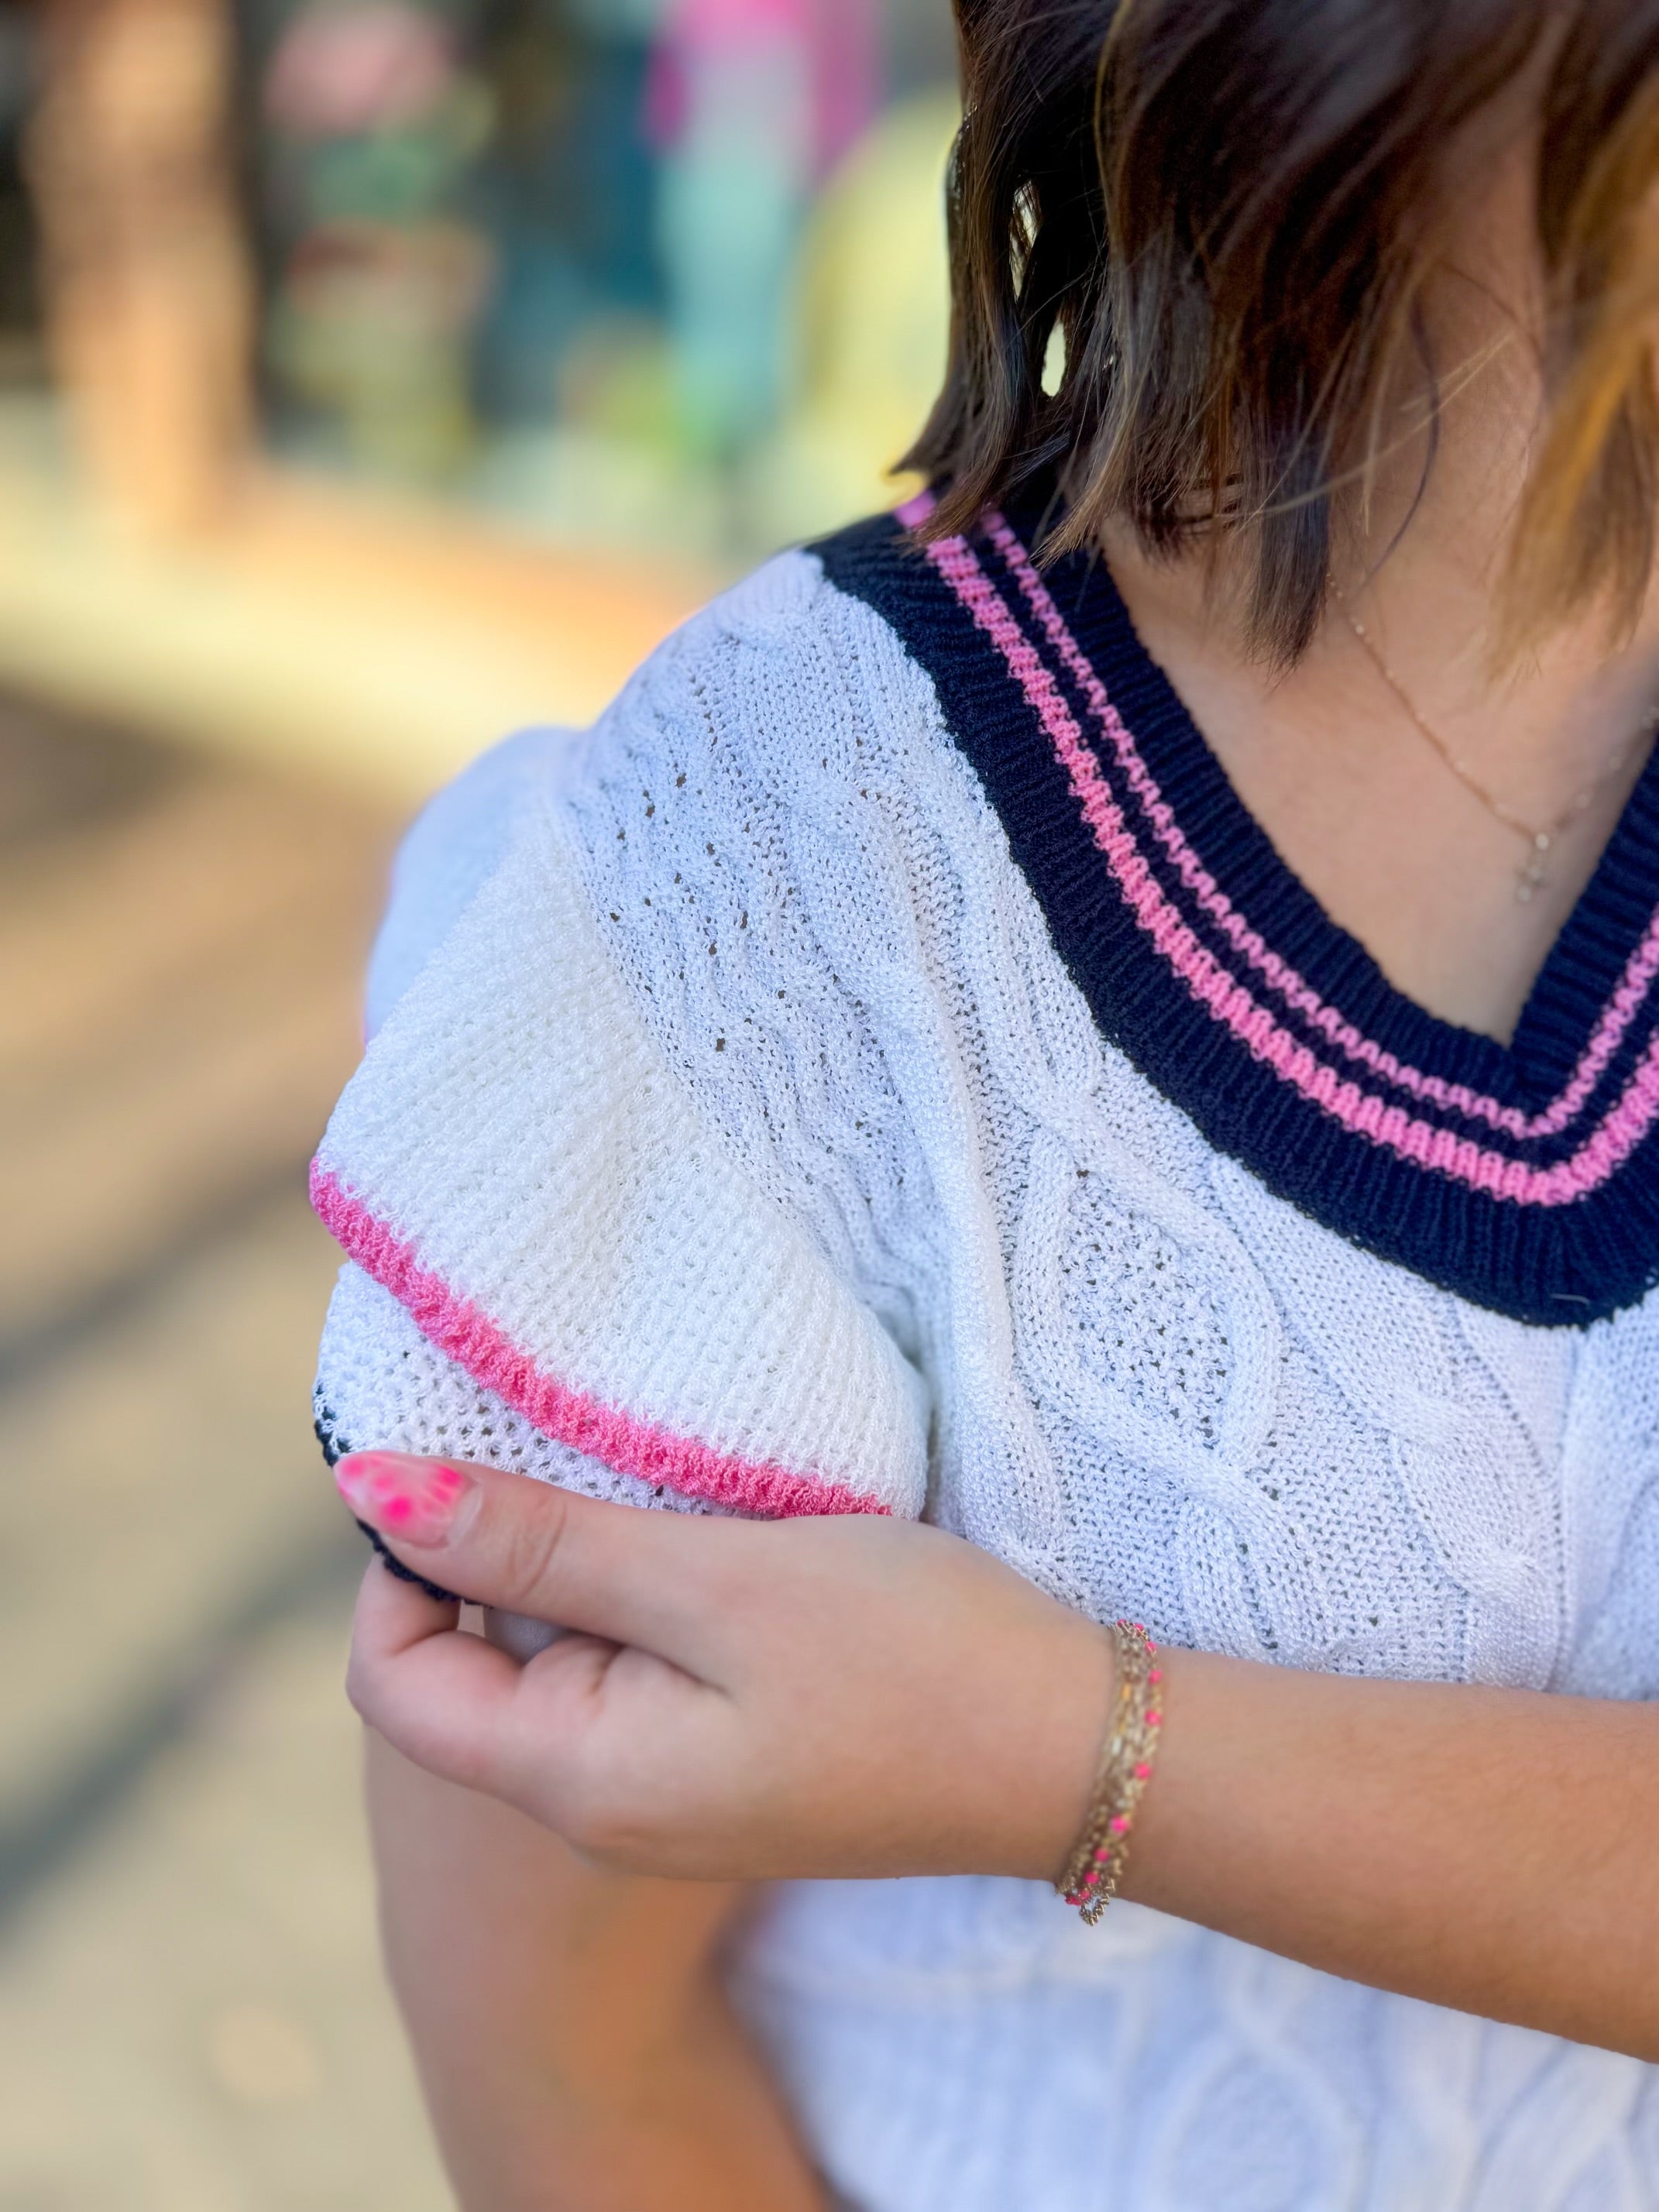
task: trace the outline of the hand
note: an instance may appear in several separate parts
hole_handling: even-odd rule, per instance
[[[358,1605],[348,1691],[367,1723],[428,1771],[516,1805],[600,1863],[627,1872],[736,1880],[975,1872],[1054,1879],[1082,1824],[1111,1693],[1109,1643],[1098,1629],[972,1546],[927,1527],[864,1515],[765,1523],[605,1504],[501,1471],[389,1453],[346,1457],[336,1474],[348,1504],[418,1574],[475,1600],[563,1625],[568,1632],[525,1664],[457,1627],[457,1612],[372,1564]]]

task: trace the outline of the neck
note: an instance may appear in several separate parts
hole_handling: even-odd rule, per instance
[[[1379,475],[1366,531],[1353,533],[1335,573],[1341,592],[1304,659],[1286,673],[1249,661],[1241,642],[1239,573],[1226,562],[1150,561],[1127,531],[1108,532],[1109,562],[1141,634],[1183,696],[1246,804],[1330,916],[1359,939],[1400,989],[1442,1018],[1507,1041],[1546,955],[1589,877],[1647,754],[1644,732],[1659,696],[1659,625],[1653,595],[1635,634],[1614,644],[1600,608],[1537,640],[1522,660],[1498,671],[1492,664],[1505,556],[1526,469],[1537,394],[1525,395],[1519,347],[1489,350],[1480,373],[1444,403],[1433,471],[1404,441]],[[1530,848],[1504,814],[1533,825],[1567,823],[1545,857],[1545,880],[1521,906]],[[1408,709],[1350,629],[1346,612],[1356,615],[1410,702]]]
[[[1480,263],[1483,234],[1473,228],[1430,295],[1434,358],[1443,365],[1437,393],[1412,392],[1394,410],[1394,429],[1361,496],[1344,501],[1332,572],[1338,591],[1307,660],[1286,676],[1259,671],[1263,686],[1288,694],[1333,685],[1359,702],[1379,684],[1346,617],[1357,617],[1419,711],[1457,755],[1476,762],[1522,817],[1547,820],[1639,734],[1659,697],[1659,591],[1651,587],[1635,629],[1615,636],[1606,604],[1591,604],[1504,662],[1498,656],[1507,560],[1543,406],[1536,343],[1528,335],[1537,313],[1526,299],[1475,284],[1462,267]],[[1149,562],[1121,527],[1108,532],[1107,550],[1134,605],[1189,655],[1242,659],[1246,544],[1170,562]],[[1384,720],[1401,712],[1385,696]]]
[[[1365,945],[1396,986],[1442,1018],[1506,1040],[1551,945],[1587,884],[1646,755],[1649,717],[1659,697],[1659,593],[1651,588],[1634,630],[1615,641],[1604,608],[1589,606],[1499,666],[1503,581],[1545,400],[1540,370],[1543,317],[1534,206],[1535,127],[1520,105],[1495,117],[1461,166],[1444,249],[1422,304],[1437,387],[1401,394],[1363,500],[1349,499],[1334,572],[1341,592],[1305,658],[1287,673],[1251,663],[1241,646],[1242,546],[1170,563],[1147,560],[1130,532],[1109,531],[1105,548],[1132,614],[1255,817],[1327,911]],[[1571,815],[1531,897],[1518,904],[1531,848],[1514,823],[1553,824]],[[1392,689],[1348,625],[1352,611],[1400,687]]]

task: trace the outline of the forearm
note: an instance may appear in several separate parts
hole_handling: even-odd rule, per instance
[[[1350,1978],[1659,2060],[1659,1707],[1451,1686],[1361,1681],[1177,1652],[1165,1654],[1167,1720],[1158,1766],[1137,1825],[1126,1894]]]
[[[368,1782],[387,1960],[459,2202],[471,2212],[819,2212],[822,2197],[765,2072],[744,2039],[712,1971],[712,1954],[741,1893],[726,1885],[669,1883],[588,1869],[556,1838],[508,1807],[424,1774],[372,1734],[368,1740]]]
[[[354,1472],[346,1478],[354,1506],[421,1531],[404,1547],[461,1588],[579,1632],[524,1670],[448,1629],[444,1610],[383,1574],[365,1578],[350,1682],[360,1709],[430,1767],[488,1785],[609,1863],[758,1878],[975,1872],[1054,1878],[1079,1830],[1111,1697],[1099,1631],[984,1553],[930,1528],[853,1514],[785,1522],[628,1512],[483,1468],[427,1479],[419,1461],[381,1476],[400,1513]],[[1176,1651],[1164,1654],[1160,1745],[1129,1852],[1129,1895],[1346,1978],[1659,2060],[1659,1706],[1431,1684],[1367,1681]]]

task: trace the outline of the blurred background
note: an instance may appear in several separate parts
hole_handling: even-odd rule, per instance
[[[0,0],[0,2212],[423,2212],[447,2203],[379,1973],[341,1654],[358,1559],[307,1433],[310,1359],[335,1258],[304,1207],[302,1166],[356,1050],[358,977],[395,836],[421,798],[496,735],[526,720],[586,722],[669,627],[768,550],[901,495],[886,471],[919,424],[942,368],[945,315],[940,182],[955,107],[946,0]]]

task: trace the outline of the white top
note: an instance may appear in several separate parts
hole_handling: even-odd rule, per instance
[[[319,1425],[335,1449],[390,1446],[469,1455],[642,1504],[767,1510],[922,1509],[1098,1620],[1129,1612],[1168,1642],[1312,1669],[1659,1697],[1659,1297],[1583,1328],[1542,1328],[1474,1305],[1333,1233],[1223,1153],[1100,1032],[925,672],[881,617],[795,553],[775,561],[664,646],[591,734],[515,738],[438,799],[409,837],[371,978],[372,1045],[319,1158],[321,1208],[349,1252],[320,1353]],[[1659,2074],[1633,2061],[1363,1989],[1122,1902],[1093,1930],[1043,1887],[996,1878],[788,1885],[738,1946],[732,1972],[827,2175],[862,2212],[1654,2212],[1659,2208]]]

